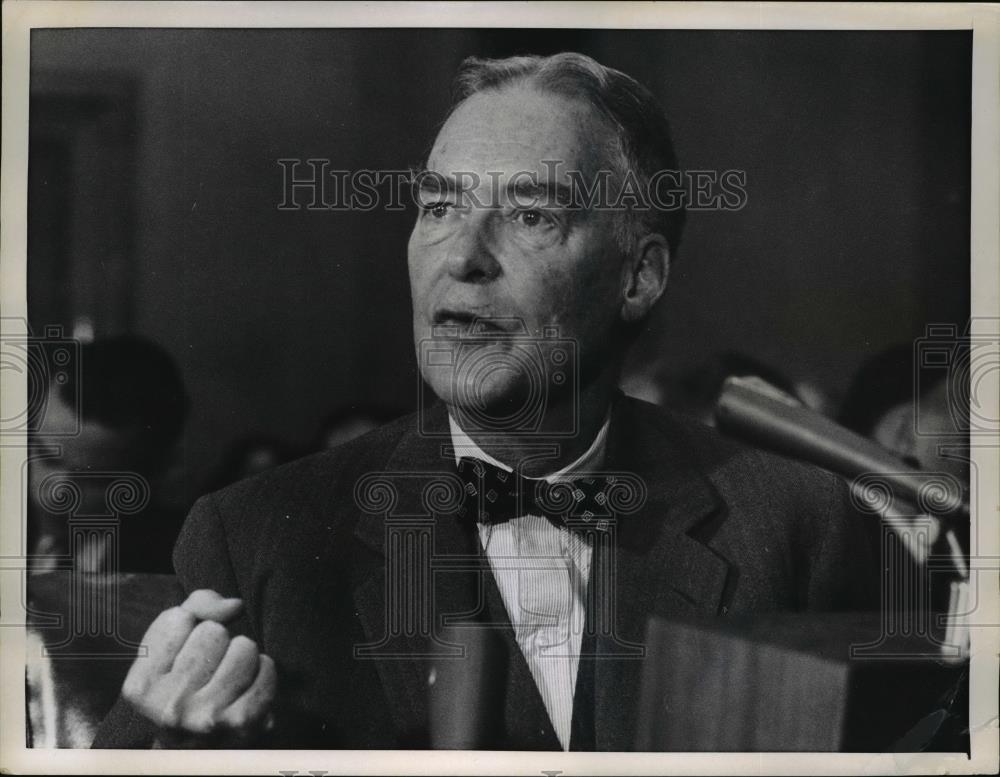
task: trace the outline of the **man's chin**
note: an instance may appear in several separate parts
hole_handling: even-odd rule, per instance
[[[431,386],[432,390],[448,408],[457,421],[482,425],[499,430],[509,423],[517,424],[526,416],[535,416],[541,408],[536,407],[543,398],[533,396],[531,391],[526,387],[513,383],[494,382],[489,385],[457,385],[453,383],[443,386]]]

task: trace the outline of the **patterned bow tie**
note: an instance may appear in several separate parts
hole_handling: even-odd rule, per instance
[[[544,516],[554,524],[573,529],[607,531],[614,519],[610,506],[610,490],[619,482],[615,476],[582,477],[553,483],[538,479],[529,479],[475,458],[460,458],[457,467],[459,476],[463,482],[464,492],[463,504],[459,511],[460,518],[481,523],[502,523],[513,518],[529,514]]]

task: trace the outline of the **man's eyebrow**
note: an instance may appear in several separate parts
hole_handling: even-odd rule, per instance
[[[454,194],[458,193],[459,188],[456,180],[437,172],[426,169],[419,169],[411,172],[411,180],[424,192]]]
[[[524,176],[518,176],[508,186],[508,192],[514,195],[518,204],[524,205],[533,204],[541,206],[567,206],[573,203],[573,190],[569,185],[559,182],[540,182]]]
[[[540,182],[532,176],[516,173],[507,184],[506,193],[514,199],[514,204],[524,207],[533,206],[570,206],[573,201],[573,186],[560,182]],[[419,169],[411,172],[413,182],[421,192],[434,194],[457,195],[468,189],[468,187],[460,187],[458,178],[428,169]]]

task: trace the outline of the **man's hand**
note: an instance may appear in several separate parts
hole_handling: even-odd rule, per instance
[[[231,638],[224,624],[237,616],[242,609],[242,599],[225,599],[211,589],[193,592],[182,605],[163,611],[150,626],[142,640],[148,651],[147,655],[136,659],[123,683],[122,696],[158,728],[157,747],[245,746],[270,723],[270,707],[276,692],[276,674],[273,659],[260,653],[254,641],[241,635]]]

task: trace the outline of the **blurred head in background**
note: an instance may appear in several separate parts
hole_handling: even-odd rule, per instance
[[[207,492],[215,491],[235,482],[258,474],[291,460],[293,456],[289,446],[274,437],[261,435],[244,438],[230,445],[223,457],[222,462],[203,490]]]
[[[331,449],[348,442],[400,416],[402,412],[375,404],[354,404],[340,409],[326,417],[309,447],[310,452],[316,452]]]
[[[178,368],[168,353],[156,343],[137,337],[125,336],[97,340],[80,346],[78,370],[61,383],[52,380],[45,388],[45,403],[35,432],[29,438],[29,551],[43,555],[67,553],[66,519],[71,516],[58,510],[59,500],[49,496],[58,483],[67,483],[77,494],[73,515],[110,515],[107,488],[121,474],[144,481],[153,501],[156,497],[156,484],[169,467],[189,409],[189,400]],[[149,525],[149,532],[136,532],[133,544],[143,545],[157,535],[162,527]],[[132,550],[122,546],[123,557],[130,556]]]
[[[969,475],[967,459],[968,437],[957,430],[952,413],[945,374],[942,370],[925,371],[917,375],[914,344],[904,343],[890,347],[865,362],[855,375],[841,408],[838,421],[846,427],[871,438],[899,456],[906,464],[923,470],[945,472],[968,482]],[[942,455],[945,446],[958,455]]]

